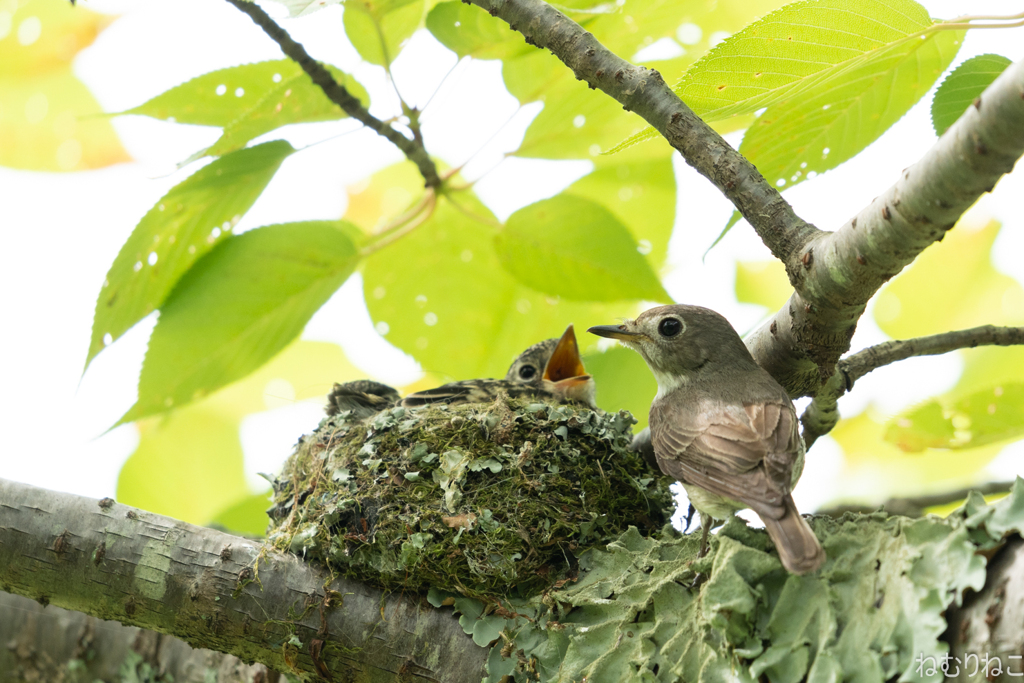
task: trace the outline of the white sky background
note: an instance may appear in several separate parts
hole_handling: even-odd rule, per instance
[[[138,371],[154,319],[148,319],[99,356],[80,383],[97,293],[111,262],[139,219],[163,194],[197,168],[175,173],[175,164],[218,138],[219,129],[176,125],[139,117],[118,117],[113,122],[135,162],[93,172],[59,175],[0,169],[0,206],[4,222],[0,252],[0,317],[7,332],[0,339],[0,477],[94,497],[114,495],[117,473],[137,442],[133,425],[102,434],[134,401]],[[589,161],[554,162],[500,158],[516,147],[540,104],[519,109],[500,81],[500,62],[460,62],[423,30],[414,36],[392,68],[398,87],[409,104],[422,106],[438,90],[423,118],[427,149],[453,166],[474,158],[464,171],[484,201],[502,218],[518,208],[554,194],[590,170]],[[128,109],[194,76],[222,67],[282,57],[275,44],[233,6],[217,0],[83,0],[88,9],[124,15],[75,60],[75,70],[108,112]],[[296,148],[348,130],[353,132],[290,156],[261,198],[238,226],[239,230],[281,221],[337,218],[346,208],[345,187],[402,158],[382,139],[347,121],[283,129]],[[677,300],[716,308],[743,333],[762,319],[763,308],[736,303],[733,291],[734,259],[770,259],[769,253],[743,222],[702,262],[700,258],[732,212],[732,205],[677,157],[678,209],[666,286]],[[823,229],[835,229],[898,179],[935,141],[929,114],[930,93],[882,138],[854,160],[784,194],[800,215]],[[403,385],[420,375],[416,363],[384,342],[372,329],[356,276],[311,320],[304,337],[338,342],[358,367],[385,381]],[[952,387],[960,371],[959,359],[951,356],[906,361],[864,378],[841,405],[844,415],[855,415],[870,401],[891,412]],[[370,92],[375,116],[388,119],[399,108],[381,68],[362,63],[344,36],[339,6],[283,24],[315,56],[355,75]],[[275,471],[299,435],[315,428],[322,408],[308,401],[253,416],[242,425],[247,472]],[[1024,282],[1023,170],[1016,171],[975,209],[1005,222],[993,257],[998,268]],[[801,509],[810,510],[838,493],[839,451],[827,438],[814,448],[796,497]],[[1024,58],[1024,29],[970,31],[956,62],[989,51],[1017,60]],[[961,14],[1002,14],[1020,9],[1017,3],[924,1],[932,16],[949,19]],[[886,339],[867,314],[853,340],[854,350]],[[1006,477],[1019,470],[1021,447],[1012,447],[993,465],[992,475]],[[268,2],[265,7],[280,19],[285,12]]]

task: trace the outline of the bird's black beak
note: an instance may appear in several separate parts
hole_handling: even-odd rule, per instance
[[[588,329],[588,332],[603,337],[629,342],[645,336],[643,333],[631,331],[624,325],[605,325],[601,326],[595,326]]]
[[[586,371],[581,359],[573,326],[569,325],[564,332],[544,370],[543,379],[551,381],[556,383],[567,379],[586,376]]]

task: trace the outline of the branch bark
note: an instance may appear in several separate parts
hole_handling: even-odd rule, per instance
[[[425,181],[427,187],[438,188],[442,183],[435,165],[419,139],[410,140],[387,123],[371,115],[356,97],[336,81],[327,69],[309,55],[301,44],[296,41],[254,2],[246,0],[226,0],[238,9],[249,16],[267,35],[277,43],[286,56],[298,64],[323,91],[327,97],[351,116],[395,145],[411,161],[415,163]]]
[[[1024,151],[1024,60],[1008,67],[920,161],[905,170],[899,181],[834,233],[819,234],[805,247],[806,264],[794,283],[795,292],[787,304],[745,340],[757,361],[782,383],[792,396],[814,395],[833,376],[839,357],[849,349],[850,340],[869,299],[889,280],[915,259],[927,247],[940,239],[981,195],[992,190],[1002,175],[1010,172]]]
[[[837,401],[847,392],[851,390],[858,379],[880,367],[915,356],[938,355],[961,349],[989,345],[1007,346],[1024,344],[1024,327],[998,327],[989,325],[906,340],[890,341],[868,348],[839,361],[834,373],[820,390],[801,417],[805,445],[808,450],[818,438],[832,430],[839,420]]]
[[[891,498],[881,505],[838,505],[818,510],[815,514],[825,515],[837,518],[846,513],[870,514],[882,508],[889,514],[916,518],[924,515],[926,509],[965,500],[972,491],[987,495],[1007,493],[1012,489],[1015,481],[996,481],[961,489],[911,497]]]
[[[192,645],[230,653],[247,662],[258,661],[299,680],[341,680],[392,681],[396,679],[423,681],[468,681],[481,679],[487,650],[474,644],[448,612],[431,608],[415,597],[391,595],[352,581],[336,579],[294,557],[262,549],[247,540],[114,503],[49,491],[0,479],[0,589],[57,606],[175,636]]]
[[[692,167],[706,177],[735,205],[776,257],[785,264],[792,280],[800,271],[800,260],[806,244],[823,233],[801,219],[773,186],[768,183],[753,165],[692,111],[671,89],[657,71],[634,65],[612,53],[577,23],[542,0],[464,0],[480,7],[503,20],[525,36],[527,43],[548,49],[572,70],[577,78],[613,97],[628,111],[633,111],[657,129]]]

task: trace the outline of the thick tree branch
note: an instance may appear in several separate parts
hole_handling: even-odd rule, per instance
[[[1010,492],[1015,481],[997,481],[961,489],[932,494],[911,497],[891,498],[881,505],[862,505],[856,504],[838,505],[818,510],[814,513],[837,518],[848,512],[862,514],[869,514],[877,511],[880,507],[890,514],[915,518],[923,516],[928,508],[949,504],[965,500],[972,491],[987,495],[991,495]]]
[[[0,479],[0,589],[57,606],[175,636],[192,645],[233,654],[244,661],[259,661],[298,680],[365,680],[480,681],[487,650],[474,644],[448,612],[424,606],[418,598],[390,595],[349,580],[336,579],[293,556],[263,549],[247,540],[114,503],[48,491]]]
[[[909,264],[927,247],[940,239],[981,195],[992,190],[1001,176],[1011,171],[1024,150],[1024,61],[1010,65],[920,161],[904,171],[899,181],[834,233],[819,234],[805,249],[804,267],[795,282],[796,291],[788,303],[746,340],[758,362],[782,382],[792,396],[814,395],[833,374],[837,361],[846,350],[868,301],[883,284]]]
[[[279,45],[284,54],[298,64],[323,91],[330,100],[342,108],[345,112],[395,145],[411,161],[415,163],[424,179],[427,187],[438,188],[442,182],[434,164],[420,140],[410,140],[387,123],[372,116],[359,100],[338,83],[324,66],[311,58],[302,45],[297,42],[254,2],[243,0],[226,0],[246,14],[271,38]]]
[[[702,120],[671,90],[657,71],[634,65],[616,56],[574,21],[541,0],[463,0],[477,5],[503,20],[525,36],[527,42],[549,50],[570,68],[579,80],[583,80],[619,101],[627,111],[633,111],[657,129],[692,167],[710,180],[735,205],[776,257],[786,265],[792,279],[799,271],[801,257],[807,243],[822,233],[818,229],[799,218],[791,207],[746,158],[733,149],[723,138]]]
[[[989,325],[906,340],[889,341],[863,350],[839,361],[834,373],[820,390],[802,416],[803,436],[807,449],[811,447],[817,438],[831,431],[839,420],[837,404],[839,398],[852,388],[857,380],[877,368],[915,356],[938,355],[961,349],[990,345],[1007,346],[1024,344],[1024,327],[998,327]]]

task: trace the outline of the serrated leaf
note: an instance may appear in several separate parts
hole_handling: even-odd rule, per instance
[[[63,3],[31,0],[27,2],[9,4],[0,13],[0,165],[27,170],[63,172],[98,168],[130,160],[109,121],[95,116],[102,110],[89,90],[73,73],[70,62],[112,21],[111,17]]]
[[[346,0],[343,19],[346,35],[361,57],[368,62],[381,66],[389,66],[398,55],[405,41],[421,26],[424,17],[425,5],[424,0],[386,0],[380,1],[358,0]]]
[[[241,378],[265,363],[299,334],[311,316],[349,276],[358,262],[358,252],[340,222],[312,221],[263,227],[224,241],[201,260],[181,280],[164,303],[140,374],[138,402],[118,422],[123,423],[184,405]]]
[[[522,55],[533,49],[524,42],[520,34],[511,30],[505,22],[495,20],[477,7],[465,4],[459,0],[438,3],[430,12],[426,19],[426,27],[439,42],[457,54],[460,58],[470,56],[479,59],[505,59]]]
[[[114,260],[98,297],[86,366],[109,343],[115,340],[144,317],[160,307],[181,276],[203,255],[230,235],[230,231],[258,198],[283,161],[294,149],[286,141],[274,141],[232,153],[214,161],[174,187],[142,218]]]
[[[364,295],[372,318],[387,340],[416,358],[427,372],[445,380],[503,376],[512,360],[527,347],[543,339],[559,336],[569,322],[580,330],[592,325],[603,324],[637,313],[637,302],[582,303],[546,296],[523,285],[503,270],[495,251],[493,217],[470,191],[461,191],[440,199],[432,216],[412,232],[368,257],[363,272]],[[372,187],[363,191],[375,206],[378,191]],[[581,346],[585,348],[590,340],[580,337]],[[387,169],[381,175],[394,175],[393,169]]]
[[[884,332],[894,338],[903,339],[990,324],[1016,325],[1024,324],[1024,288],[1014,279],[997,271],[991,263],[991,249],[1001,227],[995,220],[981,226],[966,219],[946,234],[942,242],[934,244],[922,253],[913,264],[884,287],[875,298],[874,319]],[[1003,348],[996,353],[1009,352]]]
[[[801,0],[787,5],[748,25],[716,46],[688,69],[673,89],[700,117],[709,122],[756,111],[787,99],[794,101],[815,97],[817,93],[829,91],[855,77],[862,78],[871,73],[882,75],[891,52],[903,50],[933,25],[925,9],[913,0]],[[875,61],[879,66],[868,66]],[[819,107],[829,102],[818,102]]]
[[[520,209],[510,216],[505,227],[496,237],[496,249],[503,267],[523,284],[544,293],[578,301],[609,301],[637,299],[672,301],[626,227],[608,210],[595,202],[564,193]]]
[[[622,110],[621,105],[603,93],[592,91],[573,77],[572,72],[546,51],[532,49],[518,57],[505,59],[503,74],[507,89],[523,103],[543,100],[545,107],[529,126],[517,155],[538,158],[593,158],[605,152],[636,131],[644,122],[633,114]],[[677,72],[691,63],[720,35],[738,30],[758,16],[782,4],[782,0],[722,0],[718,2],[676,3],[627,0],[609,13],[571,15],[609,49],[629,59],[658,39],[678,39],[683,33],[695,33],[679,46],[683,56],[670,60],[645,62],[646,66],[657,69],[663,74]],[[639,148],[638,154],[667,159],[673,152],[666,142]]]
[[[932,123],[937,135],[941,136],[949,126],[957,120],[983,91],[1012,63],[1010,59],[997,54],[986,54],[973,57],[965,61],[947,76],[934,95],[931,109]]]
[[[954,401],[934,399],[905,412],[889,421],[884,438],[907,452],[916,452],[929,448],[968,449],[1018,438],[1024,435],[1024,383],[1007,383],[970,394]]]
[[[214,71],[192,79],[122,113],[144,115],[163,120],[172,120],[179,123],[218,126],[223,128],[223,134],[212,146],[193,155],[192,160],[208,155],[222,155],[245,146],[249,141],[279,127],[289,124],[338,120],[348,116],[339,106],[330,101],[323,92],[295,62],[285,59],[246,64]],[[326,65],[335,80],[368,107],[369,97],[363,86],[351,76],[332,66]]]
[[[841,79],[830,78],[795,96],[790,96],[768,107],[746,133],[738,151],[758,168],[768,182],[779,188],[788,188],[833,168],[853,157],[877,139],[909,110],[930,88],[955,57],[963,38],[963,31],[940,31],[875,52],[856,67],[844,71]]]
[[[738,302],[761,305],[772,311],[778,310],[789,299],[793,292],[784,265],[779,261],[774,259],[765,261],[736,262],[735,291]]]

